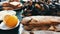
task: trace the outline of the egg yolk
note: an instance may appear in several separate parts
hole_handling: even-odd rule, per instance
[[[3,21],[5,21],[6,26],[10,27],[11,28],[15,27],[17,25],[18,21],[18,20],[17,16],[7,15],[5,16]]]

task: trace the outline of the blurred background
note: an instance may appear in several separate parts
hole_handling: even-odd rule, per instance
[[[16,12],[16,15],[20,21],[21,21],[23,17],[27,17],[27,16],[37,16],[38,15],[40,16],[40,15],[43,15],[43,16],[48,15],[48,16],[60,16],[60,0],[0,0],[0,11],[4,11],[4,10],[7,10],[8,11],[8,10],[11,10],[13,11]],[[19,26],[16,28],[11,30],[7,30],[8,31],[0,30],[0,32],[1,34],[4,34],[4,33],[9,34],[10,33],[10,34],[17,34],[19,29]],[[3,32],[5,32],[3,33]],[[10,11],[9,11],[10,12]],[[12,13],[13,13],[13,12]],[[7,33],[8,32],[8,33]]]

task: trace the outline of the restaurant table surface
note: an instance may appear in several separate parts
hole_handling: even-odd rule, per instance
[[[23,10],[19,11],[21,10],[17,11],[19,10],[16,11],[16,15],[18,18],[20,22],[22,20],[22,16],[21,16],[23,12]],[[22,29],[21,28],[23,27],[19,27],[18,34],[21,34]],[[20,23],[20,25],[21,25],[21,24]],[[21,31],[20,32],[20,30],[21,30]]]

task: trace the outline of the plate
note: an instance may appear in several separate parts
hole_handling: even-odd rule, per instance
[[[24,29],[22,24],[20,24],[19,33],[20,34],[22,33]]]
[[[14,28],[10,28],[6,26],[4,22],[3,21],[0,25],[0,29],[3,30],[8,30],[16,28],[20,23],[19,19],[17,24]]]

